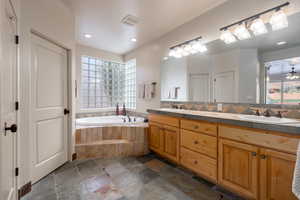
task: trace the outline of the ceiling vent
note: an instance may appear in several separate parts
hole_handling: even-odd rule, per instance
[[[138,22],[138,18],[132,15],[128,15],[124,17],[121,21],[123,24],[131,26],[135,26]]]

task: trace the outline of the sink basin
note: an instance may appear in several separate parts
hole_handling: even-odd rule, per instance
[[[285,118],[269,117],[260,116],[248,115],[239,115],[239,118],[244,120],[248,120],[260,122],[269,123],[274,123],[278,124],[283,123],[298,123],[299,121],[293,119]]]

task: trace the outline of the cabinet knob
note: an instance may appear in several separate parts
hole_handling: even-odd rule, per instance
[[[194,164],[196,164],[197,166],[198,162],[197,159],[196,161],[195,159]]]
[[[250,153],[253,155],[251,156],[256,156],[258,154],[255,152]]]
[[[198,141],[194,141],[194,145],[195,143],[196,145],[200,143]]]
[[[266,159],[268,157],[265,155],[260,155],[261,159]]]
[[[194,129],[198,129],[199,127],[200,126],[196,125],[195,124]]]

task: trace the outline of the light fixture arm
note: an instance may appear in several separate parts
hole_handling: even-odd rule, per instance
[[[202,36],[197,37],[195,38],[184,42],[171,47],[170,48],[171,50],[176,48],[177,47],[188,44],[189,43],[196,40],[202,39]]]
[[[280,5],[264,11],[250,17],[246,18],[243,19],[237,22],[231,24],[224,27],[220,28],[220,31],[225,31],[229,28],[236,25],[244,23],[249,23],[247,22],[252,21],[260,17],[260,16],[273,11],[278,11],[282,8],[287,6],[290,5],[290,2],[286,2],[286,3]]]

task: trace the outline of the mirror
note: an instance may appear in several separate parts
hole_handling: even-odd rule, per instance
[[[206,44],[208,51],[204,53],[200,53],[180,58],[172,58],[162,61],[161,72],[161,101],[182,101],[205,102],[240,103],[292,104],[300,104],[300,28],[299,24],[300,18],[300,14],[298,13],[288,17],[289,27],[282,30],[272,31],[270,25],[267,23],[268,33],[260,36],[254,36],[250,39],[240,41],[230,44],[226,44],[219,39]]]

